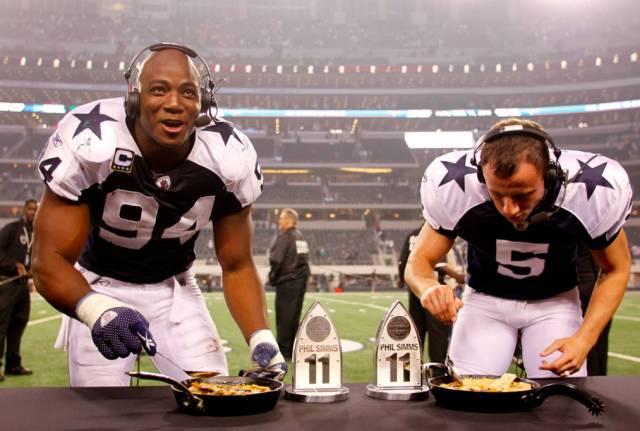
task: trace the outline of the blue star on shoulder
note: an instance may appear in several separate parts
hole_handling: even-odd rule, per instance
[[[472,167],[466,166],[466,153],[459,160],[454,163],[442,160],[441,162],[447,170],[446,174],[438,186],[443,186],[451,181],[455,181],[464,193],[465,189],[465,176],[469,174],[475,174],[477,170]]]
[[[227,144],[230,136],[234,136],[237,140],[241,142],[240,138],[237,135],[233,126],[228,123],[220,122],[221,123],[216,123],[207,127],[203,128],[202,131],[209,131],[219,133],[222,138],[225,145]]]
[[[80,120],[80,123],[76,129],[73,135],[74,138],[80,133],[86,129],[88,129],[100,139],[101,139],[101,123],[107,121],[117,121],[116,119],[100,113],[100,102],[94,106],[90,112],[85,114],[79,113],[73,115]]]
[[[604,163],[595,167],[590,167],[588,164],[578,160],[582,172],[573,180],[574,184],[580,182],[585,184],[587,195],[587,200],[589,200],[597,186],[605,187],[613,189],[614,187],[604,178],[602,174],[608,162]]]

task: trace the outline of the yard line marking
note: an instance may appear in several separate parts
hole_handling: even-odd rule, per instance
[[[377,309],[383,310],[387,311],[388,307],[385,307],[374,304],[369,304],[358,302],[342,300],[323,297],[322,296],[322,301],[327,301],[357,306],[364,306]]]
[[[46,317],[46,318],[39,319],[30,321],[27,324],[27,326],[38,325],[36,324],[44,323],[58,319],[61,319],[63,315],[62,314],[58,314],[58,315]]]
[[[628,355],[621,354],[613,352],[608,352],[608,356],[616,358],[633,362],[640,363],[640,358]]]
[[[640,317],[625,316],[621,316],[616,315],[615,314],[614,319],[626,320],[631,321],[640,321]]]

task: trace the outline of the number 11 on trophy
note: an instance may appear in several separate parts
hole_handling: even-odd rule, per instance
[[[367,386],[366,394],[371,397],[390,400],[418,400],[428,398],[428,389],[422,386],[421,360],[422,352],[420,340],[416,330],[415,325],[407,311],[400,301],[396,300],[389,308],[378,330],[374,358],[374,383]]]
[[[342,352],[339,338],[334,325],[328,314],[317,300],[308,310],[299,328],[294,342],[293,361],[293,385],[285,389],[286,398],[297,401],[308,402],[333,402],[347,400],[349,392],[348,388],[342,386]]]

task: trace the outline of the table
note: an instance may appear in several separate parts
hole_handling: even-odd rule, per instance
[[[12,388],[0,389],[0,430],[130,430],[213,429],[240,427],[244,430],[277,431],[287,430],[328,431],[363,430],[369,431],[382,430],[530,430],[625,430],[635,428],[640,422],[640,376],[609,376],[570,379],[572,382],[605,401],[607,407],[602,417],[591,416],[583,405],[567,397],[554,396],[547,399],[542,406],[529,411],[513,413],[474,413],[448,410],[438,406],[431,397],[425,401],[386,401],[369,398],[365,394],[365,384],[347,384],[351,391],[349,400],[330,404],[307,404],[281,399],[272,411],[254,416],[232,417],[191,416],[178,411],[171,390],[167,387],[85,388]]]

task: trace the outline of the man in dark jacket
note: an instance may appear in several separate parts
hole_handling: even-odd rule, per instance
[[[30,268],[30,255],[33,238],[33,222],[38,205],[35,200],[31,199],[25,202],[20,219],[4,226],[0,231],[0,363],[4,356],[6,343],[6,360],[5,373],[13,375],[27,375],[32,374],[31,370],[22,366],[19,352],[22,335],[28,322],[30,310],[30,299],[28,287],[28,275]],[[0,381],[4,380],[4,376],[0,371]]]
[[[309,248],[301,233],[296,227],[298,215],[294,209],[286,208],[281,211],[278,222],[280,233],[271,248],[269,258],[270,263],[269,284],[275,288],[276,294],[275,302],[276,314],[277,340],[282,354],[287,360],[292,357],[293,342],[297,331],[308,277],[310,273],[308,261]]]

